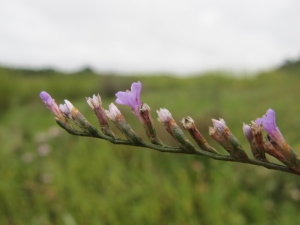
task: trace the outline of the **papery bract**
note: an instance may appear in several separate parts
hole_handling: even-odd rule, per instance
[[[106,115],[110,120],[115,121],[117,116],[120,115],[121,115],[121,113],[117,107],[112,103],[109,106],[109,110],[105,110]]]
[[[65,104],[61,104],[60,103],[59,108],[61,111],[62,112],[69,118],[71,118],[72,109],[74,108],[74,107],[70,101],[66,100],[64,100],[65,102]]]
[[[92,98],[88,97],[87,99],[86,97],[86,100],[89,105],[93,110],[98,107],[99,108],[102,103],[101,98],[99,94],[97,95],[94,94]]]
[[[66,115],[70,115],[70,111],[66,104],[61,104],[60,103],[59,108],[61,111],[62,112]]]

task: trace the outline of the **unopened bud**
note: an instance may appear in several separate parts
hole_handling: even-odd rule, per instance
[[[159,109],[161,110],[157,110],[158,116],[159,116],[158,120],[163,124],[166,129],[178,143],[183,149],[189,153],[192,153],[196,151],[196,149],[193,145],[184,134],[183,132],[172,117],[171,113],[166,109],[164,108]]]
[[[102,103],[101,98],[99,94],[96,96],[94,93],[93,98],[86,98],[86,100],[89,105],[93,110],[98,120],[101,129],[104,134],[111,137],[115,137],[115,135],[111,129],[109,127],[105,111],[102,106]]]
[[[158,137],[156,133],[156,131],[154,127],[152,118],[150,112],[150,108],[146,103],[142,103],[142,105],[138,107],[139,117],[139,119],[143,125],[144,128],[149,139],[153,144],[162,145],[162,143],[160,139]]]
[[[107,116],[110,120],[114,122],[117,127],[127,138],[129,140],[133,143],[137,145],[141,144],[142,140],[134,131],[131,127],[127,122],[124,117],[116,106],[112,103],[109,106],[109,110],[105,110]]]
[[[229,153],[229,154],[238,159],[245,160],[249,159],[248,158],[247,154],[245,152],[242,148],[238,141],[226,125],[225,121],[222,119],[218,120],[212,119],[213,123],[213,127],[209,127],[209,134],[226,149]]]
[[[98,135],[98,132],[96,128],[92,126],[89,122],[80,112],[77,108],[75,108],[71,102],[67,100],[65,100],[65,104],[61,104],[59,107],[62,112],[70,119],[79,127],[84,131],[92,135]]]
[[[213,152],[214,153],[219,153],[212,147],[211,147],[203,137],[196,127],[196,126],[193,119],[189,116],[182,119],[181,122],[184,128],[185,129],[189,132],[192,137],[196,142],[201,149],[205,151]]]

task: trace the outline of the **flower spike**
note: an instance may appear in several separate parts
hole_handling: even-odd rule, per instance
[[[217,160],[242,163],[265,167],[269,169],[276,170],[300,176],[300,159],[292,148],[286,142],[276,125],[275,114],[274,110],[269,109],[265,115],[248,125],[243,123],[243,131],[250,145],[253,155],[255,159],[248,158],[246,153],[235,137],[231,132],[223,119],[218,120],[212,119],[213,126],[209,128],[209,134],[224,148],[228,151],[230,155],[219,153],[208,144],[196,127],[194,120],[190,117],[183,118],[181,122],[183,126],[191,135],[201,149],[195,147],[185,135],[173,118],[171,113],[167,109],[163,108],[157,111],[158,115],[158,119],[177,142],[179,146],[175,147],[164,145],[156,135],[152,119],[150,113],[150,106],[140,101],[140,94],[142,87],[141,82],[131,84],[131,91],[117,93],[117,103],[129,105],[134,113],[142,123],[151,142],[151,143],[146,142],[138,135],[134,131],[126,121],[120,111],[113,103],[109,105],[109,110],[104,110],[102,106],[102,102],[99,94],[85,99],[94,112],[98,119],[103,134],[93,127],[83,115],[75,108],[71,102],[67,100],[58,107],[54,100],[47,92],[40,92],[40,97],[45,104],[52,112],[58,125],[73,135],[97,138],[105,140],[115,144],[144,147],[162,152],[190,154],[208,157]],[[113,121],[118,129],[125,135],[127,139],[118,138],[110,130],[107,122],[107,118]],[[266,159],[265,152],[281,161],[284,165],[280,165],[276,163],[271,163]],[[264,141],[262,132],[263,128],[268,133]],[[73,126],[74,124],[79,127]]]

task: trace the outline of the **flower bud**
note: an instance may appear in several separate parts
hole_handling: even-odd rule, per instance
[[[98,132],[96,128],[92,126],[89,122],[80,112],[77,108],[75,108],[71,102],[67,100],[63,100],[65,101],[65,104],[61,104],[59,107],[62,112],[79,127],[84,131],[92,135],[94,135],[98,136]]]
[[[226,149],[229,153],[229,154],[238,159],[243,160],[247,160],[248,158],[247,154],[245,152],[242,148],[238,141],[226,125],[225,121],[222,119],[218,120],[212,119],[213,123],[213,127],[209,127],[209,133],[216,141],[222,145],[224,149]]]
[[[188,116],[188,117],[183,118],[181,122],[184,128],[185,129],[189,132],[192,137],[196,142],[197,144],[202,150],[214,153],[219,153],[212,147],[211,147],[203,137],[196,127],[196,126],[193,119],[192,118]]]
[[[93,110],[98,120],[101,129],[104,134],[111,137],[115,137],[115,135],[111,129],[109,127],[105,111],[102,106],[102,103],[101,98],[99,94],[96,96],[94,93],[93,98],[86,98],[86,100],[89,105]]]
[[[172,117],[171,113],[166,109],[164,108],[159,109],[161,110],[157,110],[157,113],[159,117],[158,119],[163,125],[166,129],[178,143],[180,147],[182,147],[186,152],[191,153],[196,152],[196,149],[190,141],[189,141],[180,128]]]
[[[153,144],[162,145],[162,143],[160,139],[158,137],[156,133],[156,131],[154,127],[152,118],[150,112],[151,109],[150,108],[146,103],[142,103],[142,105],[138,107],[139,117],[139,119],[143,125],[144,128],[149,139]]]
[[[251,143],[253,140],[253,135],[251,129],[251,127],[247,124],[243,123],[243,130],[244,134],[246,137],[249,143]]]
[[[116,106],[112,103],[109,106],[109,110],[105,110],[107,116],[110,120],[114,122],[117,127],[127,138],[130,141],[134,144],[139,145],[142,143],[142,139],[138,136],[127,122],[124,117]]]
[[[250,145],[251,150],[253,155],[255,159],[266,162],[268,162],[268,161],[265,155],[265,151],[262,138],[262,126],[252,123],[251,125],[243,124],[243,131]]]
[[[51,110],[52,112],[58,119],[65,120],[65,119],[62,113],[59,108],[55,102],[55,101],[47,92],[43,91],[40,93],[40,97],[42,101],[43,101],[47,108]]]

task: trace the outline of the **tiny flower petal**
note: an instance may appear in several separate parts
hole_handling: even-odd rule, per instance
[[[117,96],[116,103],[121,104],[125,104],[130,106],[131,108],[131,103],[130,99],[131,101],[130,97],[129,99],[130,93],[126,92],[120,92],[116,93],[116,98]]]
[[[140,105],[140,99],[139,99],[142,88],[142,84],[139,82],[135,83],[134,82],[131,86],[131,93],[134,93],[135,95],[136,100]]]
[[[276,130],[277,126],[276,125],[276,118],[275,120],[276,115],[274,110],[270,109],[268,109],[265,115],[261,118],[256,119],[256,124],[261,125],[259,124],[263,124],[264,129],[269,133],[271,134],[272,133]]]
[[[170,121],[172,119],[172,115],[167,109],[163,108],[159,109],[161,110],[157,110],[157,113],[161,122],[165,123]]]

